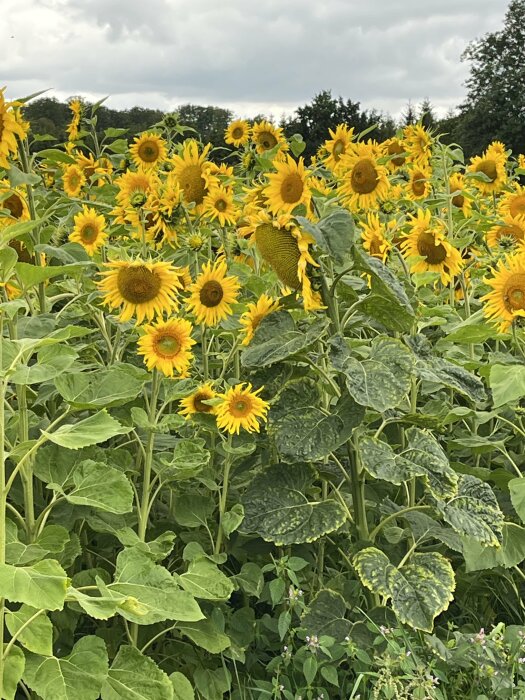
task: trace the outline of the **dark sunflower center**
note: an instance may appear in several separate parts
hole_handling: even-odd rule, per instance
[[[206,183],[203,177],[200,165],[189,165],[184,168],[179,179],[180,185],[183,190],[185,202],[194,202],[197,204],[201,204],[206,193]]]
[[[281,185],[280,191],[283,201],[289,204],[297,203],[300,200],[303,193],[304,183],[301,177],[298,173],[289,173],[284,179]]]
[[[233,139],[238,140],[242,138],[244,134],[244,131],[242,127],[238,126],[233,129],[232,134]]]
[[[17,219],[21,217],[23,213],[23,205],[22,201],[18,195],[12,194],[5,200],[0,204],[4,208],[8,209],[12,217]]]
[[[483,160],[478,164],[476,168],[476,172],[482,172],[488,177],[491,182],[494,182],[497,178],[497,170],[496,163],[492,160]]]
[[[268,132],[262,132],[258,138],[258,142],[265,150],[269,150],[275,147],[277,143],[277,139],[274,135]]]
[[[420,197],[425,194],[425,179],[423,173],[417,172],[414,176],[412,183],[412,191],[415,196]]]
[[[508,279],[504,286],[503,293],[504,302],[507,310],[525,310],[525,273],[513,273]]]
[[[452,199],[452,203],[455,207],[460,208],[462,208],[464,204],[465,200],[465,197],[461,194],[457,194],[459,195],[455,195]]]
[[[370,255],[377,257],[381,257],[382,255],[381,249],[382,241],[378,236],[374,236],[371,240],[369,249]]]
[[[377,171],[373,163],[370,159],[361,159],[353,168],[351,176],[351,185],[353,190],[359,194],[367,194],[373,192],[377,186],[378,182]]]
[[[81,239],[85,243],[92,243],[97,240],[98,233],[98,229],[91,224],[87,224],[82,227],[80,234]]]
[[[521,215],[525,215],[525,195],[519,195],[512,199],[509,208],[510,213],[513,218]]]
[[[223,199],[220,199],[215,202],[215,207],[219,212],[223,212],[227,210],[228,206],[227,202]]]
[[[151,163],[157,160],[159,156],[159,149],[157,144],[153,141],[147,141],[140,145],[138,150],[138,154],[142,161],[149,163]]]
[[[204,393],[197,393],[193,400],[193,404],[194,408],[197,412],[208,413],[212,411],[212,407],[203,402],[212,398],[212,397],[207,394],[203,392]]]
[[[117,285],[120,295],[128,302],[135,304],[146,303],[156,298],[162,284],[160,277],[146,267],[142,266],[123,268],[118,272],[117,281]]]
[[[344,141],[340,140],[337,140],[334,145],[332,150],[332,154],[335,160],[338,161],[343,154],[345,153],[346,149]]]
[[[418,253],[425,258],[427,263],[434,265],[442,263],[446,259],[447,255],[445,247],[441,244],[435,245],[435,238],[432,232],[425,230],[419,234],[417,244]]]
[[[498,239],[510,237],[515,241],[523,240],[524,236],[524,231],[519,227],[514,225],[512,226],[503,226],[498,229],[496,236]]]
[[[88,166],[83,169],[84,175],[89,179],[95,172],[95,168],[92,166]]]
[[[405,161],[405,157],[397,155],[405,152],[401,145],[397,142],[394,142],[388,145],[388,155],[395,156],[390,160],[397,168],[403,165]]]
[[[275,227],[270,224],[262,224],[255,229],[255,240],[258,250],[265,262],[269,264],[274,270],[282,282],[287,286],[297,290],[300,284],[297,271],[300,258],[300,253],[297,242],[291,233],[285,229],[280,229]]]
[[[219,305],[224,295],[223,289],[220,283],[215,280],[206,281],[200,290],[199,297],[201,304],[209,308],[212,308]]]
[[[233,399],[230,405],[230,410],[234,417],[240,418],[245,417],[249,414],[252,408],[251,401],[247,397],[239,398]]]
[[[180,349],[180,344],[177,338],[172,335],[166,334],[157,338],[155,342],[155,348],[159,354],[168,357],[172,357],[178,353]]]
[[[0,140],[1,140],[4,128],[4,120],[2,115],[0,113]]]

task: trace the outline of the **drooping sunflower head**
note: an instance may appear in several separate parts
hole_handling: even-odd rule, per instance
[[[361,235],[363,246],[370,256],[378,258],[385,261],[392,246],[390,242],[385,235],[385,227],[381,222],[378,215],[374,213],[368,213],[366,223],[361,224],[363,230]]]
[[[209,143],[199,155],[199,144],[194,140],[190,139],[184,145],[180,155],[174,155],[171,160],[173,170],[183,194],[184,201],[188,204],[193,203],[197,208],[200,212],[204,198],[211,183],[207,168],[206,157],[211,147]]]
[[[108,263],[102,273],[103,279],[97,284],[104,297],[103,302],[112,309],[121,308],[119,319],[123,322],[128,321],[135,315],[139,325],[145,318],[151,320],[156,316],[172,313],[178,306],[176,295],[181,286],[176,269],[169,262],[157,262],[145,261],[139,258],[133,261],[119,261]]]
[[[344,203],[352,210],[372,208],[380,201],[384,200],[388,194],[389,184],[386,167],[378,162],[380,151],[376,143],[371,140],[366,143],[360,142],[351,144],[349,151],[341,158],[341,168],[339,172],[339,184],[338,191]]]
[[[125,209],[139,209],[144,206],[151,191],[158,186],[158,182],[153,173],[144,170],[132,171],[128,170],[114,182],[119,189],[116,195],[116,200],[119,205]]]
[[[509,192],[504,193],[499,204],[499,210],[503,217],[507,215],[515,219],[520,218],[525,219],[525,186],[522,186],[517,183],[513,183],[513,190]]]
[[[354,130],[343,123],[338,125],[335,130],[329,129],[330,139],[325,140],[321,147],[321,152],[325,154],[323,162],[327,169],[335,172],[339,166],[342,156],[346,154],[354,138]]]
[[[413,201],[416,201],[424,199],[429,196],[431,189],[431,181],[432,173],[429,167],[425,168],[421,168],[416,166],[410,169],[409,176],[409,181],[406,187],[406,196]]]
[[[240,319],[240,323],[243,327],[244,336],[242,344],[247,346],[253,338],[256,329],[259,325],[263,318],[276,311],[280,308],[278,300],[272,298],[263,293],[256,303],[250,302],[246,311],[242,315]]]
[[[179,413],[189,419],[192,415],[199,414],[209,414],[214,415],[216,412],[215,406],[205,403],[216,398],[217,394],[213,389],[211,382],[208,382],[198,387],[192,394],[179,401],[183,410],[180,410]]]
[[[82,211],[74,216],[74,228],[72,232],[69,236],[69,241],[80,243],[89,255],[93,256],[103,246],[107,239],[109,233],[105,230],[106,222],[104,216],[97,213],[95,209],[84,205]]]
[[[523,318],[525,314],[525,254],[521,252],[513,255],[506,255],[504,259],[499,261],[497,269],[493,271],[493,277],[484,281],[493,289],[481,299],[484,303],[484,315],[497,324],[501,333],[506,332],[517,318]]]
[[[0,229],[18,222],[29,220],[30,216],[26,198],[23,190],[19,187],[14,188],[10,185],[9,181],[5,179],[0,181]]]
[[[253,124],[252,131],[252,140],[256,147],[257,152],[262,154],[273,149],[277,146],[279,146],[280,150],[287,150],[288,147],[284,136],[282,128],[276,127],[266,120],[262,120]]]
[[[269,183],[264,189],[263,193],[267,201],[268,208],[273,214],[286,213],[291,213],[298,205],[303,204],[308,208],[311,198],[311,194],[308,182],[310,176],[306,171],[302,157],[297,163],[291,156],[287,155],[285,160],[280,161],[275,160],[274,165],[277,172],[268,174],[267,178]]]
[[[185,375],[193,358],[191,347],[196,343],[191,337],[193,326],[187,319],[173,318],[166,321],[162,321],[144,327],[144,335],[138,340],[138,354],[142,355],[149,371],[156,369],[162,372],[165,376],[173,377],[175,372],[179,375]]]
[[[404,136],[404,141],[407,154],[407,160],[421,168],[427,168],[432,154],[432,145],[433,141],[431,135],[423,126],[418,124],[405,127]]]
[[[465,194],[466,186],[465,179],[462,173],[454,172],[449,176],[449,187],[452,198],[452,206],[457,209],[461,209],[464,215],[468,216],[472,207],[472,199]]]
[[[209,262],[203,265],[201,273],[189,288],[191,296],[187,302],[188,307],[194,314],[198,323],[202,323],[207,326],[215,326],[232,313],[232,304],[236,303],[240,286],[238,279],[234,276],[227,276],[227,266],[225,261],[221,259],[213,264]]]
[[[487,244],[492,248],[496,248],[503,249],[508,251],[519,246],[525,245],[525,217],[515,219],[508,215],[489,229],[486,236]]]
[[[446,238],[446,231],[443,222],[439,220],[433,221],[429,210],[424,211],[419,209],[416,216],[411,216],[410,231],[401,245],[404,257],[408,259],[411,272],[415,273],[430,272],[439,272],[443,284],[447,285],[460,271],[464,263],[460,253],[455,247],[450,244]]]
[[[82,170],[75,164],[70,164],[65,169],[63,175],[63,185],[64,191],[69,197],[76,198],[80,195],[82,188],[86,182],[86,178]]]
[[[79,135],[79,129],[83,106],[81,101],[77,99],[73,99],[69,104],[69,107],[72,113],[72,118],[66,130],[68,134],[70,141],[74,141],[78,139]]]
[[[405,165],[407,155],[406,148],[403,142],[396,138],[391,138],[382,143],[382,147],[385,155],[389,158],[387,165],[389,169],[393,172]]]
[[[491,151],[487,150],[482,156],[476,156],[472,158],[468,170],[471,173],[475,173],[484,176],[482,179],[478,178],[472,178],[472,181],[476,188],[483,194],[497,193],[503,189],[507,179],[505,166],[506,162],[506,156],[496,151]]]
[[[203,199],[203,209],[202,214],[212,221],[217,219],[222,227],[228,224],[235,224],[239,213],[234,201],[233,192],[231,188],[221,185],[217,185],[209,189],[207,196]]]
[[[166,143],[163,138],[154,133],[146,133],[134,138],[134,142],[130,148],[130,153],[133,161],[138,168],[142,168],[146,170],[154,168],[167,159],[167,152]]]
[[[239,434],[241,428],[249,432],[260,432],[259,419],[267,420],[266,415],[269,409],[269,404],[258,396],[263,387],[253,392],[251,384],[239,384],[219,396],[223,400],[216,406],[217,423],[218,427],[232,434],[235,433]]]
[[[0,168],[10,168],[8,158],[17,158],[18,150],[17,137],[23,140],[30,126],[22,118],[19,109],[16,109],[15,103],[6,103],[4,96],[4,92],[5,88],[0,88]]]
[[[241,147],[247,144],[249,140],[251,130],[249,124],[244,120],[236,120],[229,124],[225,132],[225,142],[237,148]]]

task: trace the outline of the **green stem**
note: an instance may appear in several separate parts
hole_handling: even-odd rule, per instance
[[[2,379],[0,386],[0,565],[5,564],[6,538],[6,507],[7,499],[6,482],[4,440],[5,425],[4,424],[4,404],[6,388],[6,382]],[[0,650],[3,651],[4,641],[4,599],[0,598]],[[3,367],[3,355],[2,351],[3,341],[3,315],[0,311],[0,367]],[[3,682],[4,672],[4,663],[3,656],[0,660],[0,698],[4,696],[4,686]]]
[[[35,524],[34,501],[32,460],[28,459],[20,471],[24,495],[24,504],[25,526],[28,541],[32,543],[35,533]],[[26,385],[17,385],[16,390],[17,391],[19,420],[19,439],[20,443],[26,443],[29,439],[29,433]]]
[[[207,352],[208,352],[206,345],[206,327],[203,323],[201,326],[201,337],[202,357],[203,369],[204,381],[207,382],[209,377],[208,358]]]
[[[153,453],[155,432],[149,429],[145,449],[143,484],[138,526],[138,535],[142,541],[145,541],[148,519],[148,515],[150,508],[150,490],[152,473]],[[150,401],[149,406],[149,423],[155,424],[157,415],[156,411],[160,376],[157,370],[153,370]]]
[[[40,609],[21,625],[19,629],[14,633],[10,641],[7,645],[2,657],[3,661],[7,658],[11,649],[24,630],[36,619],[46,610]]]
[[[225,533],[223,527],[224,515],[226,511],[227,500],[229,485],[229,481],[232,458],[230,451],[228,451],[226,455],[223,479],[219,503],[219,523],[214,550],[214,554],[219,554],[221,550],[223,538]],[[227,446],[231,447],[232,441],[232,434],[228,434]]]
[[[374,529],[370,534],[370,540],[375,542],[375,539],[379,533],[387,523],[396,518],[401,517],[406,513],[409,512],[425,510],[432,510],[432,506],[409,506],[411,507],[404,508],[389,515],[377,525]]]

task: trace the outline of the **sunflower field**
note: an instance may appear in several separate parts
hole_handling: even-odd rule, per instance
[[[525,457],[525,158],[496,141],[472,161],[417,123],[383,144],[343,123],[331,131],[311,163],[300,157],[306,144],[267,121],[234,121],[226,130],[224,147],[214,149],[170,114],[139,136],[112,127],[97,136],[97,106],[72,100],[68,142],[50,149],[24,118],[24,99],[8,103],[0,90],[0,388],[0,697],[9,700],[346,700],[478,698],[525,698]]]

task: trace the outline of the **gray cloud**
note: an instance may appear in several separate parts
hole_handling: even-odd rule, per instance
[[[0,29],[0,65],[5,73],[0,82],[7,84],[10,97],[52,87],[60,97],[79,93],[90,97],[111,96],[108,105],[125,106],[139,104],[167,109],[184,102],[222,104],[243,115],[259,111],[288,112],[311,99],[320,90],[331,89],[333,94],[360,101],[364,106],[397,113],[408,103],[429,97],[442,113],[462,100],[468,68],[458,60],[469,40],[500,27],[508,0],[385,0],[286,0],[147,0],[2,0],[4,21]]]

